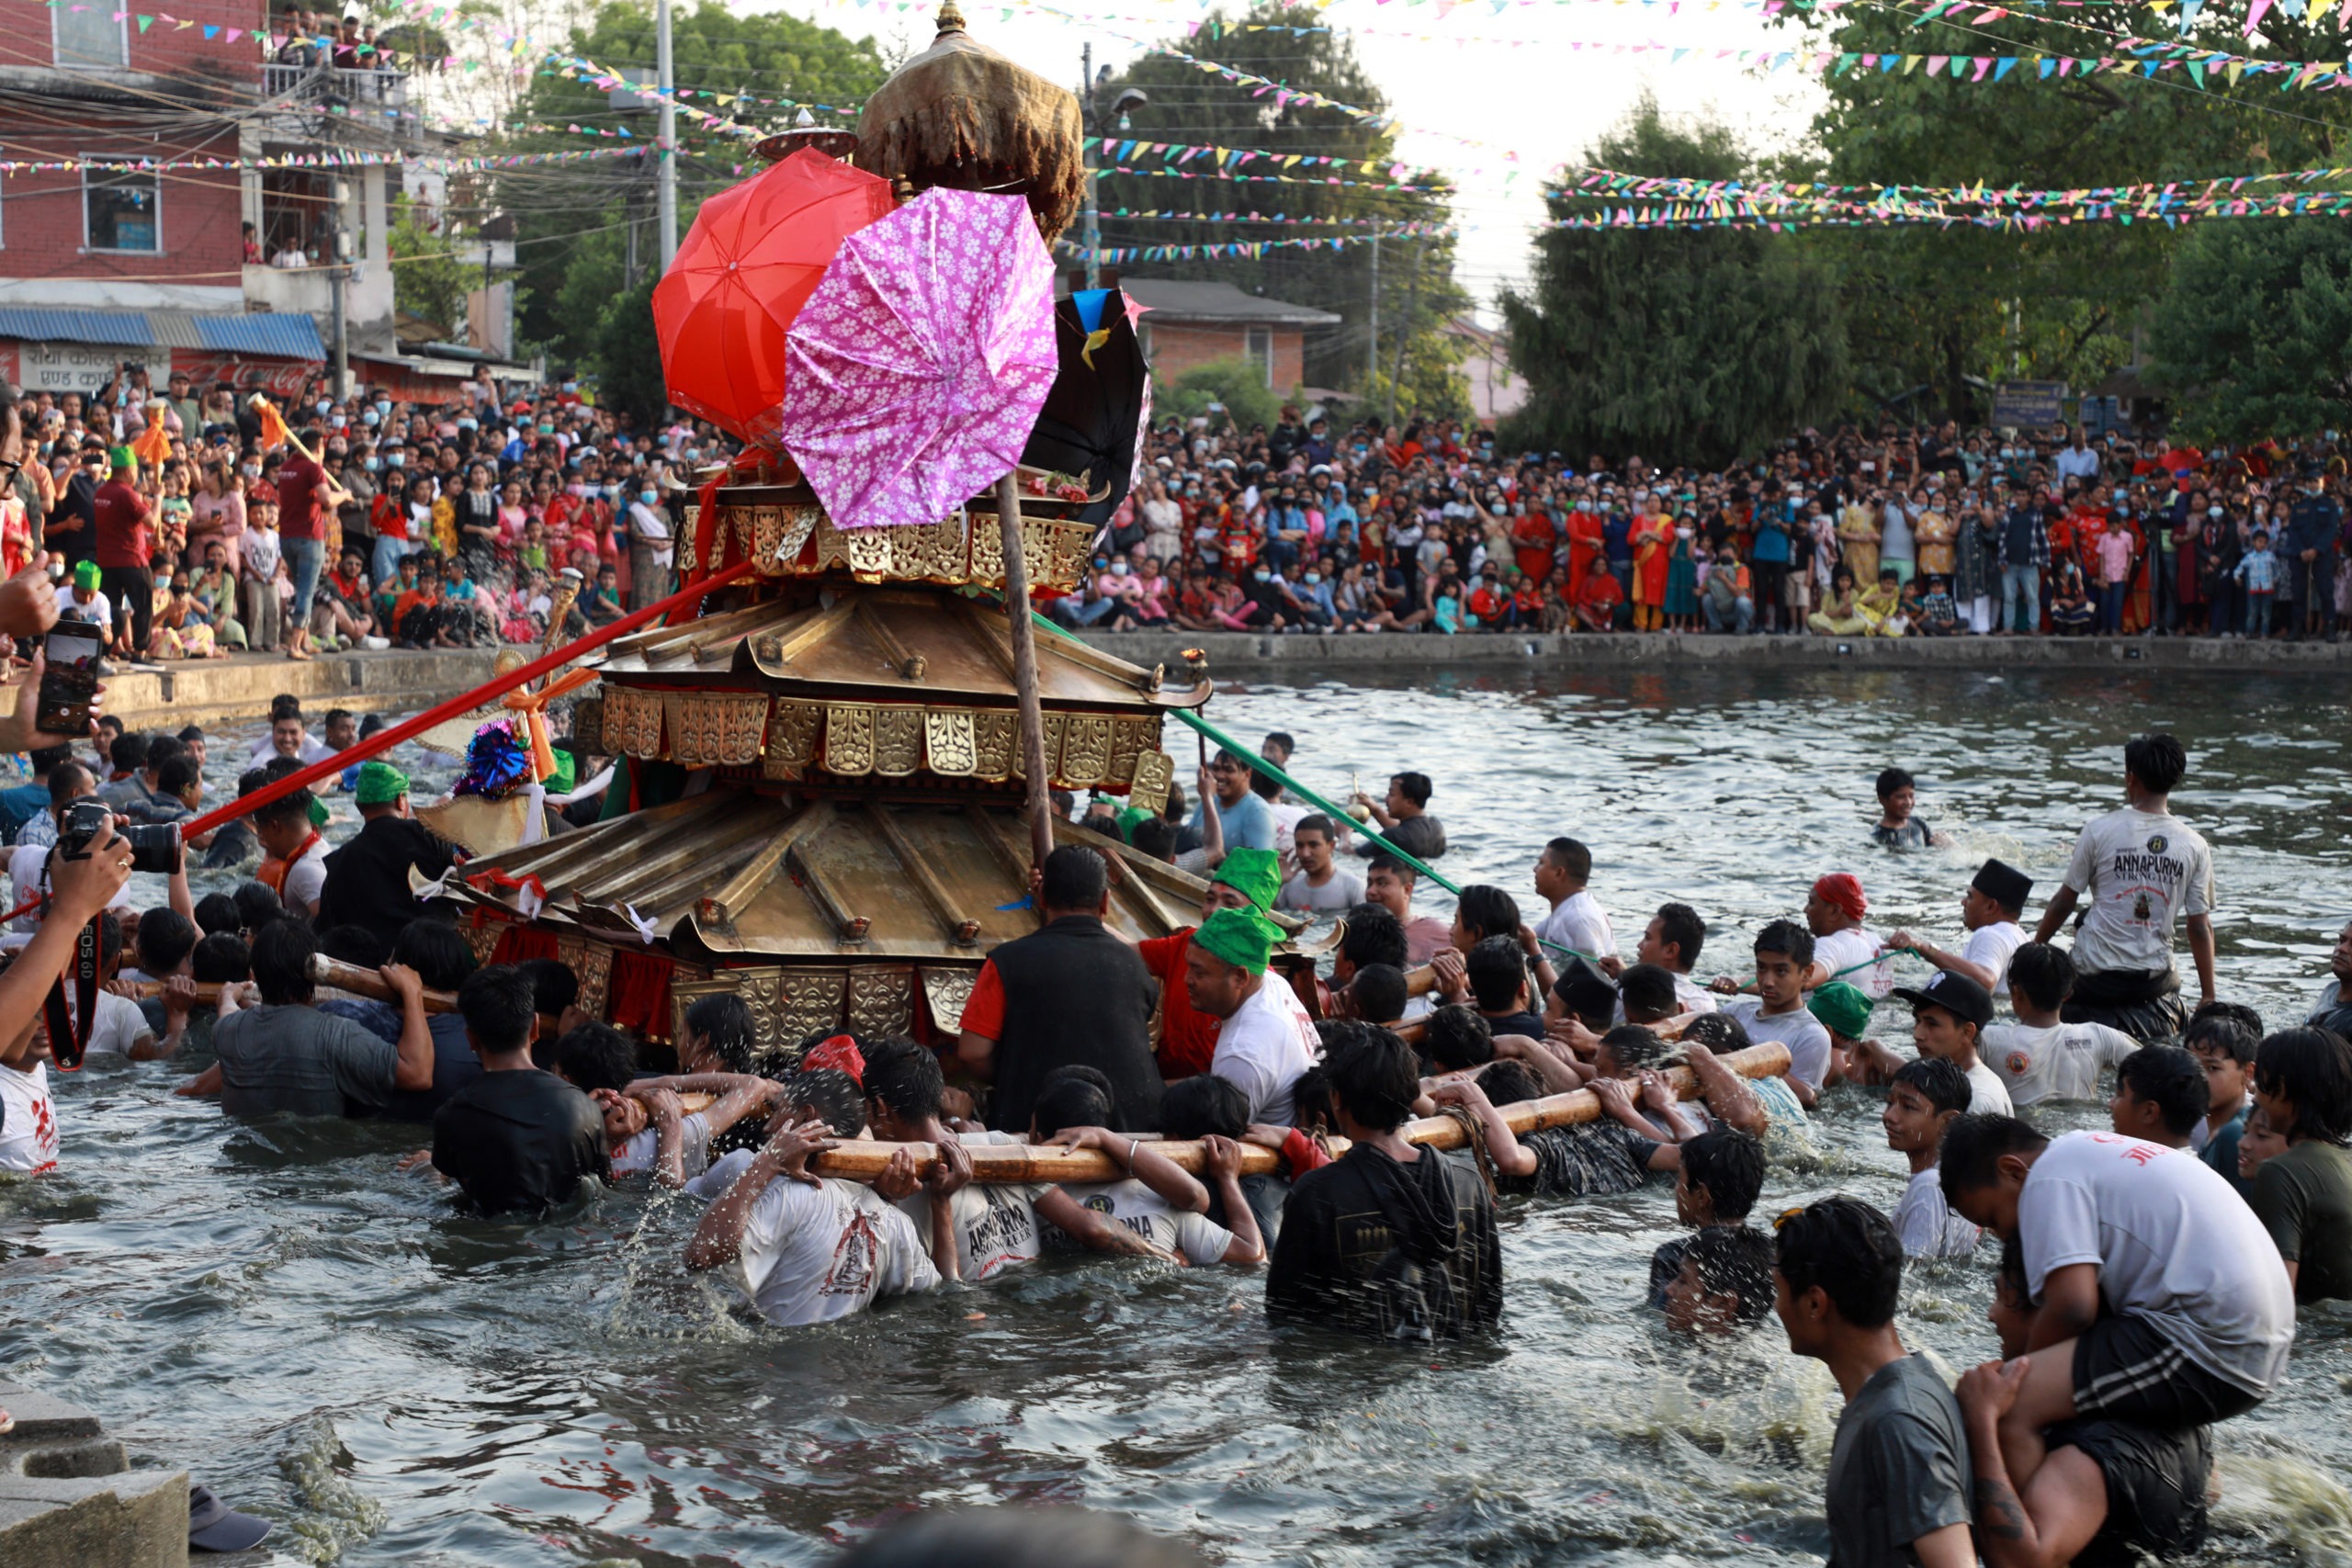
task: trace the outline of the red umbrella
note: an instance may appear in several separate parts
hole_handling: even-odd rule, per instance
[[[704,203],[668,271],[653,290],[652,308],[670,401],[748,440],[773,446],[786,378],[786,332],[847,235],[888,214],[895,205],[888,181],[805,149]]]

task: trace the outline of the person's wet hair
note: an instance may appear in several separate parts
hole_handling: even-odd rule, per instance
[[[1351,908],[1345,916],[1346,929],[1338,950],[1359,972],[1371,965],[1386,965],[1401,971],[1408,964],[1408,942],[1402,925],[1385,907],[1374,904],[1360,904]]]
[[[707,1049],[719,1057],[728,1071],[740,1074],[752,1072],[754,1045],[754,1024],[747,1002],[737,993],[722,992],[698,998],[686,1009],[684,1021],[686,1028],[701,1037]]]
[[[2118,1063],[2118,1085],[2129,1088],[2137,1100],[2157,1105],[2164,1127],[2174,1136],[2188,1137],[2211,1109],[2211,1092],[2202,1066],[2187,1049],[2171,1046],[2144,1046]]]
[[[206,935],[195,944],[189,958],[191,977],[198,983],[210,984],[242,983],[251,978],[251,953],[245,942],[232,931],[220,931]]]
[[[600,1089],[623,1089],[635,1077],[636,1052],[629,1039],[606,1023],[592,1022],[575,1026],[556,1040],[553,1054],[554,1071],[584,1092]]]
[[[1113,1118],[1113,1099],[1101,1086],[1072,1075],[1047,1082],[1038,1094],[1034,1109],[1035,1131],[1042,1137],[1050,1138],[1069,1128],[1087,1126],[1109,1126]]]
[[[2156,795],[2168,795],[2177,787],[2187,772],[2188,759],[2182,744],[2169,733],[2155,732],[2137,737],[2125,744],[2124,761],[2127,772],[2144,788]]]
[[[896,1038],[878,1042],[862,1054],[865,1063],[861,1086],[865,1096],[886,1107],[892,1114],[907,1122],[919,1122],[940,1113],[944,1098],[945,1077],[937,1057],[931,1050],[910,1040]]]
[[[2012,992],[2020,993],[2039,1010],[2056,1010],[2072,992],[2075,980],[2075,968],[2068,952],[2050,943],[2029,942],[2017,948],[2008,963],[2007,980]]]
[[[1604,1023],[1614,1014],[1617,1001],[1617,987],[1606,976],[1577,960],[1570,964],[1555,980],[1553,990],[1568,1012],[1581,1021],[1600,1020]]]
[[[390,961],[414,969],[427,989],[456,992],[476,967],[472,951],[456,927],[444,920],[421,917],[402,928],[393,944]],[[526,979],[533,978],[527,970],[523,971]]]
[[[257,881],[247,881],[239,886],[232,895],[241,930],[256,934],[266,926],[283,918],[286,912],[282,901],[276,891]]]
[[[854,1139],[865,1125],[865,1095],[857,1081],[839,1070],[827,1068],[797,1072],[784,1081],[787,1100],[825,1122],[832,1137]]]
[[[1939,1155],[1939,1185],[1948,1201],[1994,1184],[1998,1179],[1998,1160],[2007,1155],[2033,1155],[2047,1146],[2048,1139],[2032,1126],[2015,1117],[1973,1111],[1956,1118],[1946,1129]]]
[[[1480,1010],[1496,1013],[1512,1006],[1528,977],[1524,956],[1514,939],[1493,935],[1478,942],[1465,956],[1464,966],[1467,983]]]
[[[149,747],[148,738],[141,732],[127,731],[112,739],[108,747],[108,760],[115,773],[130,773],[141,769],[145,761]]]
[[[1916,778],[1907,771],[1898,767],[1889,767],[1880,772],[1875,782],[1875,794],[1883,803],[1899,790],[1909,788],[1916,789]]]
[[[2182,1045],[2192,1051],[2204,1049],[2221,1052],[2243,1066],[2255,1064],[2261,1039],[2261,1022],[2257,1012],[2241,1003],[2215,1002],[2199,1007],[2183,1033]]]
[[[1544,1086],[1534,1071],[1522,1062],[1513,1059],[1504,1059],[1492,1064],[1479,1076],[1478,1084],[1492,1104],[1501,1107],[1544,1098]]]
[[[1091,914],[1101,906],[1108,889],[1108,864],[1100,853],[1085,846],[1065,845],[1055,849],[1046,859],[1041,875],[1040,902],[1045,909]]]
[[[1427,1017],[1420,1043],[1433,1071],[1445,1072],[1477,1066],[1493,1060],[1492,1036],[1487,1021],[1470,1008],[1456,1003],[1438,1008]]]
[[[306,925],[281,918],[266,923],[254,936],[251,944],[253,976],[266,1005],[290,1005],[309,1002],[315,988],[310,966],[317,950],[314,937]]]
[[[1332,1100],[1358,1123],[1375,1133],[1392,1132],[1409,1116],[1419,1089],[1417,1060],[1411,1048],[1391,1030],[1361,1024],[1328,1050],[1324,1069]]]
[[[1734,1319],[1742,1327],[1761,1324],[1772,1312],[1775,1294],[1772,1275],[1775,1260],[1774,1239],[1762,1231],[1748,1226],[1706,1226],[1694,1235],[1683,1255],[1687,1263],[1696,1269],[1701,1288],[1710,1295],[1736,1295],[1738,1302]]]
[[[1385,963],[1360,966],[1345,990],[1358,1016],[1370,1023],[1389,1024],[1401,1019],[1409,999],[1408,982],[1401,969]]]
[[[1415,772],[1407,772],[1394,774],[1391,781],[1407,801],[1418,807],[1426,807],[1433,793],[1431,783],[1427,775]]]
[[[1766,1165],[1762,1145],[1753,1135],[1736,1128],[1714,1128],[1681,1145],[1682,1168],[1691,1187],[1703,1187],[1710,1194],[1714,1218],[1722,1223],[1744,1221],[1752,1210],[1763,1185]]]
[[[1611,1029],[1601,1036],[1600,1045],[1610,1053],[1623,1073],[1635,1072],[1657,1066],[1668,1054],[1667,1044],[1650,1029],[1643,1025],[1626,1024]]]
[[[521,1049],[529,1043],[536,1018],[531,980],[516,964],[498,964],[481,969],[467,976],[458,990],[458,1002],[469,1032],[482,1052],[506,1053]]]
[[[1159,818],[1145,818],[1135,822],[1130,840],[1131,847],[1148,857],[1166,863],[1172,862],[1178,839],[1177,826]]]
[[[1625,969],[1618,979],[1618,992],[1629,1021],[1646,1023],[1673,1016],[1680,1008],[1672,973],[1657,964],[1638,964]]]
[[[2341,1145],[2352,1137],[2352,1043],[2327,1028],[2300,1027],[2274,1032],[2261,1043],[2256,1062],[2255,1083],[2263,1093],[2287,1100],[2294,1106],[2294,1124],[2279,1130],[2290,1142],[2306,1139]]]
[[[1815,941],[1809,930],[1800,923],[1786,919],[1776,919],[1764,927],[1756,936],[1752,951],[1758,954],[1771,953],[1787,956],[1801,971],[1814,963]]]
[[[338,962],[370,970],[377,969],[389,961],[389,950],[382,937],[370,927],[351,923],[327,929],[318,933],[318,943],[321,953]]]
[[[1544,852],[1557,868],[1579,883],[1589,882],[1592,863],[1590,850],[1578,840],[1565,836],[1548,840]]]
[[[559,1016],[577,1000],[579,987],[577,976],[569,964],[553,958],[536,958],[522,962],[518,966],[533,979],[535,1010],[543,1014]]]
[[[191,786],[200,782],[202,770],[193,756],[183,750],[165,761],[157,771],[157,787],[159,794],[177,799]]]
[[[1161,1133],[1172,1140],[1192,1140],[1213,1134],[1238,1140],[1247,1130],[1250,1108],[1246,1093],[1230,1080],[1204,1072],[1167,1085],[1160,1105]]]
[[[1486,885],[1472,885],[1462,889],[1456,913],[1462,927],[1478,942],[1492,937],[1516,938],[1521,920],[1516,899],[1500,888]]]
[[[1951,1062],[1941,1058],[1919,1057],[1904,1063],[1893,1076],[1890,1084],[1911,1087],[1926,1100],[1934,1111],[1965,1113],[1973,1104],[1973,1091],[1967,1074]]]
[[[151,977],[159,978],[168,976],[189,958],[200,937],[194,920],[167,908],[146,910],[139,922],[136,946],[140,969]]]
[[[1819,1286],[1848,1325],[1867,1330],[1891,1323],[1898,1302],[1904,1261],[1902,1245],[1886,1215],[1867,1203],[1841,1196],[1824,1199],[1783,1219],[1775,1238],[1775,1265],[1793,1298]]]

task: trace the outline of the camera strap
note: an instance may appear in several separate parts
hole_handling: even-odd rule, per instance
[[[68,1010],[64,976],[54,983],[43,1003],[44,1016],[53,1060],[61,1071],[75,1071],[82,1064],[95,1024],[107,955],[103,951],[104,915],[89,920],[77,935],[74,956],[70,971],[74,988],[73,1010]]]

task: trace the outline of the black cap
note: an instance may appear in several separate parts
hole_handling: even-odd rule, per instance
[[[1991,1023],[1996,1013],[1991,994],[1974,979],[1952,971],[1939,971],[1920,988],[1896,988],[1893,994],[1918,1007],[1930,1005],[1944,1009],[1964,1021],[1976,1025],[1980,1031]]]
[[[1590,960],[1570,954],[1555,975],[1554,992],[1573,1015],[1583,1017],[1614,1010],[1617,993],[1615,983]]]
[[[189,1545],[199,1550],[222,1552],[244,1551],[257,1546],[272,1529],[272,1521],[230,1509],[205,1486],[192,1483],[189,1490]]]
[[[2019,870],[1996,858],[1987,860],[1970,884],[1973,889],[1984,894],[2004,908],[2022,910],[2033,886],[2032,879]]]

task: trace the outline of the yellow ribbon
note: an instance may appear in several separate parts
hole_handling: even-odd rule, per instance
[[[1091,355],[1094,350],[1106,345],[1111,336],[1110,328],[1102,328],[1090,333],[1085,339],[1081,355],[1082,361],[1090,370],[1093,368]]]

